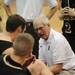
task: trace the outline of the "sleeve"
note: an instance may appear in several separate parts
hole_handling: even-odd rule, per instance
[[[49,6],[52,8],[56,6],[57,6],[57,1],[55,0],[49,0]]]
[[[60,38],[62,39],[58,39],[56,43],[55,41],[55,45],[53,51],[53,60],[54,64],[60,63],[64,63],[68,61],[69,58],[72,58],[70,56],[72,55],[72,51],[70,46],[66,39],[63,37]]]
[[[4,0],[4,4],[9,5],[15,0]]]

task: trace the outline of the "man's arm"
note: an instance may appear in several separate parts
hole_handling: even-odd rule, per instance
[[[49,68],[52,73],[56,74],[60,72],[61,70],[62,72],[62,69],[63,65],[61,64],[55,64],[53,65]]]
[[[42,68],[41,71],[41,75],[53,75],[53,73],[52,73],[50,69],[49,71],[49,67],[47,67],[43,62],[40,62],[41,68]]]
[[[9,5],[4,5],[4,6],[7,16],[10,16],[12,13]]]
[[[57,7],[52,7],[54,8],[51,8],[48,15],[48,19],[51,19],[53,15],[54,15],[57,10]]]
[[[50,8],[49,13],[47,16],[50,20],[51,19],[53,15],[54,15],[57,10],[57,1],[55,0],[49,0],[49,4]]]
[[[53,75],[53,73],[49,70],[49,66],[48,68],[42,61],[36,59],[34,62],[33,62],[27,67],[29,71],[30,71],[32,75]]]
[[[4,7],[7,15],[10,16],[12,13],[10,8],[10,4],[11,4],[13,0],[4,0]]]

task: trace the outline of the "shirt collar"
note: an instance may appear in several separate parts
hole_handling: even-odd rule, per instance
[[[49,36],[47,40],[45,40],[43,41],[47,43],[51,42],[51,41],[53,37],[53,31],[54,31],[51,27],[50,31]]]

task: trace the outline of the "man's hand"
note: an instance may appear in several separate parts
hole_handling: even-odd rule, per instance
[[[75,10],[69,7],[66,7],[62,9],[59,17],[63,19],[66,17],[75,17]]]
[[[25,64],[24,62],[23,68],[25,68],[30,64],[33,62],[34,63],[36,58],[33,54],[32,56],[27,58],[26,60],[25,58]]]
[[[70,16],[75,16],[75,12],[74,9],[73,9],[69,7],[65,7],[62,11],[63,14]]]

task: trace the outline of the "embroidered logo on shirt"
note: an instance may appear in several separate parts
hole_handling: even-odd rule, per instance
[[[42,45],[39,46],[42,47]]]
[[[50,46],[48,46],[48,50],[50,50]]]

